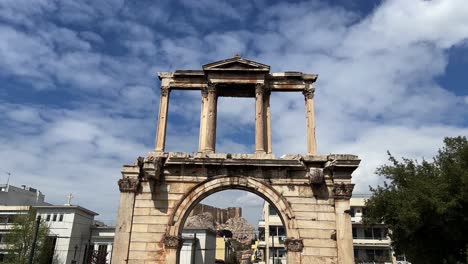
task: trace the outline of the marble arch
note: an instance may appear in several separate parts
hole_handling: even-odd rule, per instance
[[[177,253],[182,241],[181,230],[190,209],[203,198],[215,192],[228,189],[241,189],[258,194],[266,200],[275,204],[285,224],[288,238],[285,247],[288,252],[288,263],[331,263],[348,264],[354,263],[351,222],[349,212],[349,201],[354,186],[351,182],[351,175],[361,162],[357,156],[348,154],[337,154],[317,155],[315,133],[314,95],[317,75],[298,72],[270,73],[270,66],[235,56],[227,59],[203,65],[202,70],[181,70],[158,73],[161,83],[158,125],[155,149],[146,156],[138,158],[134,164],[123,166],[122,177],[119,181],[120,199],[112,262],[119,264],[177,263]],[[249,154],[215,153],[217,98],[221,96],[248,97],[255,98],[255,153]],[[272,151],[270,105],[269,98],[271,92],[300,92],[304,93],[306,127],[307,131],[306,154],[284,155],[277,159]],[[200,90],[202,95],[199,148],[198,153],[165,152],[167,118],[170,91],[175,89],[182,90]]]

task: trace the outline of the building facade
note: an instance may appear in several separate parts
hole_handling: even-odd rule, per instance
[[[280,217],[276,210],[265,201],[262,212],[262,220],[259,221],[258,228],[259,232],[257,248],[254,254],[254,261],[261,264],[283,264],[287,263],[287,252],[285,249],[285,245],[286,235],[284,226]]]
[[[180,264],[211,264],[215,263],[216,250],[217,246],[216,239],[216,232],[210,229],[206,228],[188,228],[183,230],[182,235],[183,240],[180,255]]]
[[[4,242],[4,237],[12,227],[16,216],[35,212],[37,216],[41,216],[41,220],[47,224],[49,228],[49,239],[51,239],[54,248],[50,262],[52,264],[106,264],[110,263],[113,240],[115,228],[96,224],[94,217],[98,215],[97,213],[77,205],[53,205],[49,204],[44,201],[44,195],[32,188],[19,188],[11,185],[1,191],[0,208],[0,262],[4,261],[7,246]]]
[[[404,256],[395,256],[391,246],[391,240],[389,236],[389,230],[383,223],[375,225],[369,226],[363,224],[363,217],[366,212],[365,204],[367,199],[371,196],[368,195],[354,195],[350,200],[350,212],[352,224],[353,243],[355,263],[357,264],[361,263],[396,264],[410,264],[406,260]]]

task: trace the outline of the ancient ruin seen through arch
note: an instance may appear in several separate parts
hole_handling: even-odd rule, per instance
[[[179,251],[184,242],[181,235],[184,222],[193,207],[206,196],[219,191],[231,189],[244,190],[258,194],[276,207],[283,220],[287,235],[285,242],[288,263],[354,263],[351,222],[349,212],[349,201],[354,186],[351,182],[351,174],[358,166],[360,161],[357,156],[348,154],[317,155],[315,132],[314,95],[317,75],[298,72],[271,73],[268,65],[235,56],[231,58],[203,65],[202,70],[181,70],[158,73],[161,83],[161,92],[155,149],[146,156],[138,158],[134,164],[123,166],[122,177],[119,181],[120,201],[112,261],[116,263],[165,263],[176,264],[180,256]],[[220,96],[249,97],[255,98],[255,153],[237,154],[215,152],[217,101]],[[306,109],[305,118],[307,134],[306,154],[284,155],[278,158],[272,153],[271,128],[270,94],[277,92],[303,92]],[[165,152],[167,115],[171,90],[201,90],[201,102],[199,146],[197,153]]]
[[[278,214],[274,203],[269,203],[259,195],[241,190],[224,190],[209,195],[195,205],[183,222],[183,227],[181,235],[183,241],[178,254],[179,264],[202,263],[213,263],[224,259],[228,263],[253,263],[266,263],[266,258],[269,258],[270,263],[287,264],[287,253],[284,247],[287,234],[282,216]]]

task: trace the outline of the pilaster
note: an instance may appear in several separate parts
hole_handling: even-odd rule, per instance
[[[120,250],[112,250],[112,262],[118,264],[126,264],[128,260],[130,241],[132,230],[135,199],[136,192],[138,191],[139,185],[138,176],[139,170],[139,166],[126,166],[122,172],[124,178],[119,180],[118,182],[120,193],[120,197],[119,208],[114,241],[114,247]]]
[[[354,263],[354,254],[353,247],[352,230],[351,217],[349,213],[350,207],[350,199],[352,195],[352,191],[354,187],[354,184],[341,182],[342,183],[335,183],[333,189],[333,194],[335,201],[336,230],[336,238],[338,254],[338,264],[350,264]]]

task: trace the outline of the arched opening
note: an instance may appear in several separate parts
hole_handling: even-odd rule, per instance
[[[186,221],[193,209],[204,199],[213,194],[226,190],[243,190],[257,195],[266,201],[267,204],[273,208],[281,222],[281,225],[284,227],[282,231],[275,228],[276,236],[275,241],[279,244],[280,235],[283,243],[286,237],[299,237],[294,215],[288,203],[282,195],[266,183],[251,177],[235,176],[219,176],[213,177],[195,186],[186,195],[176,206],[173,213],[170,218],[169,223],[169,235],[174,236],[183,237],[183,232]],[[272,251],[271,257],[279,259],[280,254],[285,255],[286,251]],[[177,258],[180,262],[181,258],[180,251],[177,251]],[[277,261],[275,263],[283,263]],[[268,211],[271,211],[268,206]],[[286,261],[286,255],[284,260]],[[273,249],[274,246],[272,242]]]
[[[212,194],[202,200],[194,207],[185,221],[181,236],[183,244],[179,250],[179,264],[204,263],[212,263],[216,260],[220,263],[236,263],[240,262],[257,263],[274,263],[283,264],[287,263],[287,255],[284,245],[287,236],[283,221],[275,208],[259,196],[250,192],[238,190],[224,190]]]

